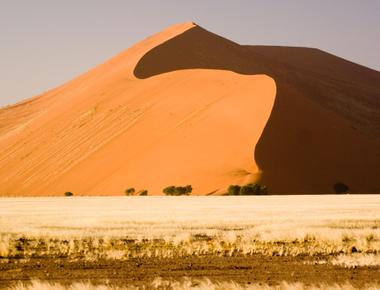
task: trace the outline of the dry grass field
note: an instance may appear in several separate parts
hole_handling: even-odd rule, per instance
[[[327,195],[321,196],[181,197],[104,197],[0,198],[0,286],[12,289],[82,289],[261,289],[321,289],[328,287],[335,289],[354,289],[358,288],[378,289],[380,281],[380,195]]]

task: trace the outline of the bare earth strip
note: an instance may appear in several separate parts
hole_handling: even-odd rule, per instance
[[[127,261],[105,260],[91,262],[81,261],[70,261],[66,259],[32,259],[25,262],[14,259],[0,265],[0,288],[12,285],[19,281],[28,282],[31,278],[52,283],[69,284],[75,282],[90,281],[94,284],[121,286],[131,285],[140,286],[149,285],[158,277],[169,280],[180,280],[184,277],[199,279],[205,277],[214,282],[228,282],[233,281],[241,285],[249,285],[255,283],[260,283],[270,285],[277,285],[284,281],[291,283],[300,282],[307,285],[323,283],[331,285],[336,284],[342,285],[348,282],[354,287],[362,288],[370,282],[380,284],[380,266],[348,268],[323,264],[313,263],[309,257],[288,257],[255,255],[251,257],[219,257],[213,256],[164,259],[153,259],[149,258],[133,259]]]

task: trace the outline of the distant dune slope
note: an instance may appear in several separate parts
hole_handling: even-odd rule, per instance
[[[171,27],[139,43],[103,64],[60,87],[24,102],[0,110],[0,195],[61,195],[67,190],[79,195],[121,195],[126,188],[148,189],[151,194],[161,194],[164,186],[192,184],[195,194],[223,193],[228,185],[259,181],[267,185],[271,193],[288,194],[317,193],[331,193],[333,184],[338,181],[346,183],[353,192],[371,193],[380,192],[379,170],[380,158],[380,73],[314,49],[253,46],[242,46],[211,33],[192,23],[185,23]]]

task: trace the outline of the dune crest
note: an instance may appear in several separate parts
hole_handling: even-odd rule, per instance
[[[380,191],[377,168],[380,161],[380,107],[379,94],[380,73],[346,61],[317,50],[302,48],[243,46],[209,32],[191,22],[172,26],[140,42],[111,59],[58,88],[15,105],[0,109],[0,196],[37,195],[61,195],[67,190],[79,195],[121,195],[128,186],[148,190],[150,194],[161,194],[165,186],[192,184],[195,194],[213,194],[224,193],[228,185],[260,181],[268,186],[270,193],[332,193],[334,182],[346,182],[352,192],[374,193]]]

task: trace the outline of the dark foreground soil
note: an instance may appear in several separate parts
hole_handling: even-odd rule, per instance
[[[155,258],[133,259],[125,261],[109,260],[104,260],[92,262],[78,261],[72,261],[65,259],[37,259],[23,260],[13,259],[0,261],[0,288],[4,288],[20,281],[25,283],[32,279],[63,284],[68,284],[81,281],[90,282],[94,284],[104,284],[106,280],[112,285],[118,286],[135,285],[149,285],[157,276],[166,279],[179,279],[183,277],[196,278],[206,277],[213,281],[234,281],[240,284],[263,283],[271,285],[284,281],[291,282],[302,282],[306,284],[317,284],[321,283],[334,284],[343,284],[348,282],[359,289],[368,283],[380,283],[380,267],[367,267],[347,268],[325,264],[316,263],[309,257],[271,257],[259,255],[254,255],[247,257],[217,257],[213,256],[159,259]]]

